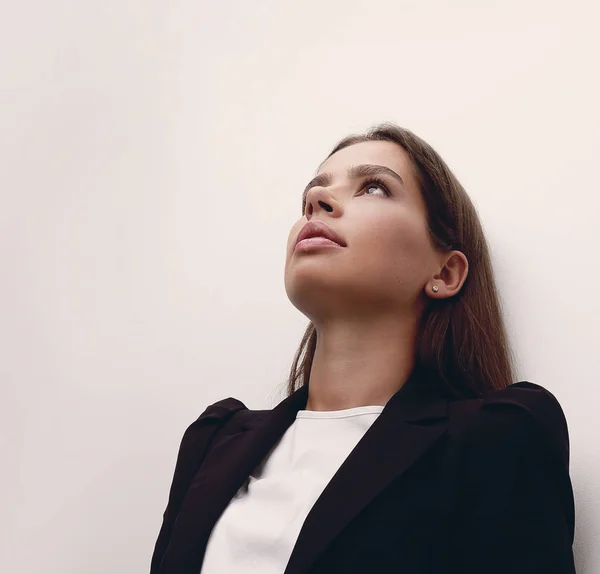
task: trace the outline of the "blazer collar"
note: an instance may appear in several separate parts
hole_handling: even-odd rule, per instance
[[[344,528],[389,484],[404,473],[444,434],[447,428],[447,398],[439,386],[415,370],[406,383],[389,399],[381,413],[342,464],[311,509],[301,529],[284,574],[304,574]],[[197,574],[201,566],[207,542],[213,527],[230,501],[254,469],[268,454],[296,418],[297,412],[306,407],[309,386],[305,384],[269,411],[244,411],[244,420],[232,434],[225,434],[215,443],[192,481],[173,530],[160,572],[164,574]]]
[[[419,422],[427,419],[446,418],[446,400],[452,396],[450,392],[445,390],[443,386],[434,379],[415,369],[400,389],[388,400],[379,418],[385,415],[406,422]],[[309,392],[309,384],[300,387],[289,396],[284,399],[271,410],[255,411],[247,411],[247,419],[241,423],[241,428],[248,430],[255,429],[262,426],[271,426],[283,418],[287,424],[286,429],[295,419],[298,411],[306,408]]]

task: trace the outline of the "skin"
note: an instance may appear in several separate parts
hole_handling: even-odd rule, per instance
[[[292,304],[311,320],[317,329],[318,340],[310,376],[309,395],[306,410],[329,411],[368,405],[384,405],[404,384],[414,368],[415,343],[419,319],[430,298],[448,298],[460,292],[468,273],[468,261],[461,251],[441,252],[433,246],[426,230],[426,209],[407,155],[399,145],[385,141],[370,141],[352,145],[337,152],[322,164],[317,173],[330,172],[332,180],[329,186],[313,186],[307,191],[304,215],[291,227],[287,243],[285,271],[285,290]],[[311,220],[323,220],[342,237],[347,246],[319,248],[306,252],[294,252],[296,237],[304,225]],[[390,168],[402,178],[404,185],[388,174],[379,175],[391,194],[389,198],[378,184],[368,182],[368,177],[349,179],[346,168],[359,164],[373,164]],[[320,202],[331,206],[328,212]],[[437,293],[432,291],[433,284],[439,288]]]

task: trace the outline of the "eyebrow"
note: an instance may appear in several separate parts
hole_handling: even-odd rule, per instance
[[[374,176],[383,174],[388,175],[394,178],[404,186],[405,184],[400,175],[393,170],[385,166],[370,164],[362,164],[360,165],[352,166],[348,168],[347,173],[349,178],[354,179],[367,176]],[[331,173],[321,173],[316,176],[308,183],[303,192],[302,201],[304,202],[309,189],[315,186],[327,186],[331,184],[332,178]]]

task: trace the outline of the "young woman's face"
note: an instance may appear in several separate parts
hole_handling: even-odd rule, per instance
[[[414,313],[428,283],[440,270],[441,254],[434,249],[426,229],[426,208],[413,173],[409,158],[399,145],[385,141],[370,141],[352,145],[337,152],[325,161],[317,175],[329,174],[307,188],[304,214],[293,226],[288,237],[285,270],[285,289],[292,303],[315,323],[336,316],[356,317],[361,314],[390,313]],[[344,240],[346,247],[315,248],[308,251],[295,251],[296,238],[307,221],[325,222]],[[366,165],[379,171],[376,176],[382,184],[372,182],[372,177],[349,173],[348,169]]]

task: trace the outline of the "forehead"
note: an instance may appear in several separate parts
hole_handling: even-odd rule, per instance
[[[320,166],[318,173],[330,172],[335,176],[344,176],[348,167],[360,164],[369,164],[382,165],[396,171],[403,179],[407,185],[414,184],[414,179],[410,159],[402,147],[395,143],[387,141],[368,141],[351,145],[338,151],[330,157]]]

